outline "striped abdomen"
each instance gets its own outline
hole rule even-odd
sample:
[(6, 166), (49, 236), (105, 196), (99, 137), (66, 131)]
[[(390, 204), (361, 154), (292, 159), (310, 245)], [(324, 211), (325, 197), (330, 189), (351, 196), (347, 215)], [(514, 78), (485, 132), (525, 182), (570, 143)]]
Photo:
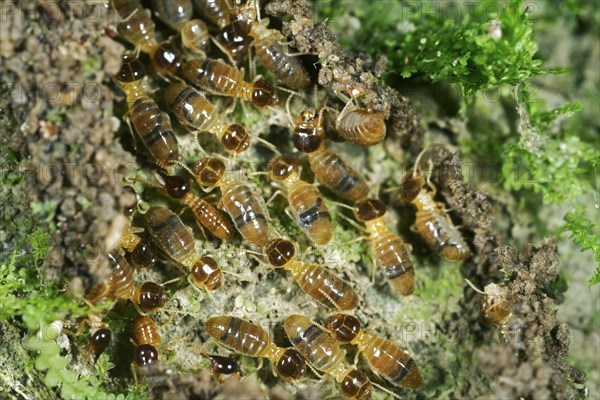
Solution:
[(370, 146), (380, 142), (384, 139), (386, 132), (386, 127), (384, 121), (385, 115), (381, 112), (370, 112), (363, 108), (357, 108), (355, 107), (340, 114), (337, 123), (337, 132), (347, 141), (360, 146)]
[(222, 240), (230, 240), (234, 234), (234, 229), (227, 216), (211, 204), (192, 194), (188, 193), (183, 199), (195, 214), (198, 221), (213, 234)]
[(318, 265), (306, 263), (298, 261), (292, 261), (283, 267), (290, 270), (299, 286), (305, 293), (324, 306), (331, 309), (342, 310), (349, 310), (355, 308), (358, 303), (358, 296), (352, 287), (347, 283), (326, 269)]
[(236, 68), (225, 63), (219, 60), (213, 60), (193, 59), (183, 64), (182, 69), (183, 77), (197, 87), (210, 93), (218, 95), (233, 97), (240, 97), (243, 90), (243, 83), (242, 76)]
[(308, 73), (303, 66), (298, 57), (290, 55), (291, 51), (287, 45), (281, 44), (285, 39), (279, 31), (266, 28), (270, 20), (266, 18), (257, 23), (253, 24), (249, 35), (255, 38), (255, 49), (257, 58), (267, 70), (271, 71), (275, 76), (287, 86), (297, 90), (307, 87), (311, 82)]
[(270, 231), (266, 208), (263, 200), (256, 193), (248, 183), (240, 182), (235, 182), (221, 186), (223, 209), (228, 213), (237, 229), (245, 240), (259, 247), (264, 247), (269, 239)]
[(339, 196), (347, 200), (356, 201), (360, 200), (368, 196), (369, 189), (364, 179), (356, 170), (340, 157), (322, 145), (319, 150), (309, 154), (309, 162), (312, 170), (319, 181)]
[(220, 123), (217, 111), (213, 105), (208, 101), (204, 95), (192, 87), (182, 83), (174, 83), (168, 87), (165, 93), (165, 99), (171, 111), (181, 122), (198, 130), (213, 132), (216, 124)]
[(156, 348), (160, 347), (161, 343), (161, 339), (159, 334), (155, 323), (150, 317), (146, 316), (140, 316), (134, 323), (133, 329), (134, 339), (138, 346), (146, 344), (154, 346)]
[(191, 232), (183, 223), (180, 218), (169, 210), (163, 207), (151, 207), (146, 214), (150, 234), (157, 245), (171, 258), (186, 267), (191, 268), (195, 257), (195, 243)]
[(333, 230), (331, 216), (320, 192), (315, 186), (303, 181), (299, 180), (289, 186), (288, 191), (288, 201), (292, 212), (299, 226), (311, 241), (322, 246), (332, 239)]
[(324, 372), (334, 371), (342, 361), (343, 356), (338, 343), (326, 332), (306, 317), (298, 315), (292, 315), (285, 320), (284, 325), (284, 329), (291, 343), (306, 359), (311, 364), (316, 368)]
[(155, 35), (155, 26), (149, 11), (143, 8), (139, 2), (134, 0), (130, 1), (122, 1), (123, 5), (121, 6), (114, 4), (119, 14), (120, 18), (128, 20), (119, 23), (117, 26), (117, 32), (122, 39), (140, 48), (144, 52), (149, 53), (156, 44)]
[(223, 28), (230, 24), (232, 11), (233, 11), (230, 0), (194, 0), (194, 6), (197, 12), (204, 18), (208, 20), (219, 28)]
[(414, 202), (417, 207), (416, 218), (415, 224), (418, 231), (427, 244), (432, 248), (439, 252), (442, 257), (449, 261), (461, 261), (469, 257), (471, 254), (470, 250), (458, 230), (452, 223), (448, 215), (438, 206), (427, 192), (421, 191)]
[(177, 140), (172, 130), (168, 115), (160, 110), (157, 104), (149, 96), (140, 96), (132, 105), (129, 111), (134, 129), (138, 136), (158, 165), (163, 166), (175, 164), (179, 157), (179, 152)]
[(191, 0), (151, 0), (151, 6), (157, 18), (174, 30), (179, 30), (192, 16), (193, 12)]
[(264, 329), (257, 325), (239, 318), (226, 316), (210, 317), (205, 323), (205, 328), (208, 334), (215, 340), (221, 344), (241, 354), (257, 357), (261, 357), (265, 354), (271, 343), (268, 333)]
[(412, 389), (420, 387), (423, 382), (419, 371), (413, 359), (406, 353), (395, 343), (386, 339), (362, 333), (357, 339), (357, 345), (360, 351), (366, 359), (371, 369), (394, 385)]
[(394, 291), (402, 295), (410, 295), (415, 289), (414, 279), (415, 274), (412, 262), (409, 257), (407, 247), (400, 237), (384, 228), (379, 232), (372, 234), (371, 241), (371, 245), (374, 257), (380, 265), (386, 279)]
[(127, 299), (132, 297), (135, 291), (133, 276), (133, 271), (128, 262), (119, 254), (113, 254), (109, 254), (109, 258), (113, 265), (114, 270), (109, 279), (108, 285), (112, 288), (112, 293), (115, 299)]

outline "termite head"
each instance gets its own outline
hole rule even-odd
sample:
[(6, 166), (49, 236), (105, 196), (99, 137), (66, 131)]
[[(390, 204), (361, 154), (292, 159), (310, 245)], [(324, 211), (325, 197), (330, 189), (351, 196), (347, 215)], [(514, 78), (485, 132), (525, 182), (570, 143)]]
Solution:
[(232, 374), (238, 370), (238, 365), (234, 358), (215, 355), (209, 355), (210, 364), (211, 372), (226, 375)]
[(260, 79), (253, 83), (252, 98), (252, 102), (255, 106), (259, 108), (264, 108), (276, 104), (278, 100), (274, 86), (269, 83), (264, 79)]
[(87, 348), (91, 349), (94, 353), (94, 354), (97, 359), (100, 355), (106, 348), (110, 342), (112, 337), (111, 331), (107, 328), (100, 328), (91, 334), (89, 342)]
[(298, 175), (299, 171), (299, 165), (296, 159), (290, 156), (285, 155), (281, 155), (273, 158), (270, 162), (268, 166), (269, 175), (272, 180), (277, 181), (283, 181), (291, 177)]
[(297, 119), (295, 128), (293, 132), (292, 139), (294, 146), (300, 151), (304, 153), (310, 153), (316, 151), (320, 146), (324, 139), (324, 132), (320, 125), (319, 116), (315, 109), (311, 108), (307, 108), (300, 113)]
[(297, 123), (306, 123), (315, 121), (318, 117), (318, 113), (317, 112), (314, 108), (310, 107), (305, 109), (299, 114), (299, 115), (297, 119)]
[(146, 268), (155, 263), (157, 258), (156, 254), (156, 250), (153, 244), (146, 240), (141, 240), (136, 246), (133, 250), (130, 256), (130, 263), (136, 268)]
[(224, 163), (217, 158), (211, 157), (204, 157), (195, 165), (193, 171), (198, 181), (201, 185), (209, 187), (217, 184), (221, 180), (225, 173), (226, 168)]
[(251, 28), (251, 26), (247, 20), (237, 20), (222, 28), (217, 34), (215, 38), (220, 43), (226, 48), (234, 60), (239, 63), (245, 58), (248, 53), (248, 48), (253, 39), (249, 35)]
[(232, 152), (237, 153), (242, 152), (248, 149), (250, 145), (250, 136), (244, 127), (238, 124), (231, 124), (227, 129), (221, 138), (221, 141), (226, 150)]
[(163, 287), (153, 282), (146, 282), (141, 285), (140, 291), (140, 298), (139, 305), (142, 311), (146, 312), (153, 311), (157, 309), (162, 308), (168, 299), (168, 296)]
[(192, 268), (190, 276), (193, 284), (199, 288), (205, 288), (210, 291), (220, 288), (222, 284), (222, 273), (217, 263), (212, 257), (204, 256), (197, 261)]
[(304, 359), (296, 349), (290, 348), (285, 350), (281, 357), (279, 359), (276, 365), (277, 372), (279, 376), (283, 379), (288, 380), (295, 380), (300, 378), (304, 376), (306, 372), (306, 363)]
[(134, 359), (136, 363), (141, 366), (149, 365), (151, 363), (158, 360), (158, 353), (157, 349), (153, 346), (149, 344), (144, 344), (137, 347), (135, 351)]
[(387, 208), (384, 203), (376, 199), (367, 199), (357, 204), (354, 210), (355, 215), (358, 220), (363, 222), (372, 221), (385, 215)]
[(268, 242), (264, 250), (264, 254), (266, 254), (269, 264), (275, 267), (282, 267), (295, 258), (295, 248), (294, 244), (290, 241), (282, 238), (277, 238)]
[(183, 59), (181, 52), (173, 45), (169, 42), (165, 42), (153, 48), (151, 56), (155, 70), (158, 73), (175, 76), (180, 69)]
[(403, 178), (400, 190), (402, 199), (406, 202), (409, 203), (413, 202), (423, 187), (425, 183), (425, 179), (422, 174), (415, 171), (414, 172), (410, 171)]
[(116, 80), (121, 83), (128, 83), (141, 80), (146, 74), (144, 66), (142, 62), (138, 58), (133, 55), (129, 53), (125, 53), (122, 58), (122, 65), (120, 70), (115, 76)]
[(342, 343), (349, 343), (356, 338), (361, 328), (359, 320), (355, 316), (344, 314), (335, 314), (328, 318), (326, 325), (327, 329), (336, 340)]
[(184, 197), (190, 190), (190, 186), (188, 181), (182, 177), (174, 175), (172, 176), (161, 173), (160, 174), (164, 182), (164, 186), (169, 196), (175, 199), (180, 199)]
[(342, 393), (348, 398), (359, 400), (366, 400), (371, 398), (372, 385), (368, 377), (363, 372), (356, 370), (351, 370), (343, 379), (341, 383)]

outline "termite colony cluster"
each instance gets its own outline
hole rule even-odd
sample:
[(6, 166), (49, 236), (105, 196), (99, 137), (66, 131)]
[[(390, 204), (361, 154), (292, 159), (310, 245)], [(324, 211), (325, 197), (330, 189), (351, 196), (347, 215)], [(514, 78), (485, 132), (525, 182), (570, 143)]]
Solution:
[[(126, 108), (123, 118), (132, 135), (132, 147), (148, 170), (145, 179), (140, 174), (124, 178), (124, 186), (132, 201), (123, 210), (130, 222), (117, 246), (109, 253), (113, 274), (86, 294), (86, 300), (95, 306), (108, 301), (131, 300), (140, 315), (131, 325), (135, 347), (132, 370), (165, 357), (158, 328), (150, 315), (170, 301), (164, 286), (153, 282), (136, 283), (134, 275), (156, 263), (184, 271), (190, 285), (201, 292), (224, 290), (229, 283), (219, 265), (219, 257), (209, 254), (197, 255), (198, 241), (179, 210), (192, 211), (201, 235), (214, 237), (219, 242), (233, 242), (260, 263), (289, 271), (301, 290), (319, 306), (335, 312), (322, 326), (307, 316), (289, 315), (280, 321), (291, 345), (284, 347), (274, 344), (266, 328), (232, 315), (216, 315), (200, 322), (203, 337), (242, 355), (270, 359), (277, 377), (285, 380), (314, 379), (319, 371), (335, 378), (347, 398), (370, 399), (373, 385), (367, 374), (346, 361), (341, 345), (354, 344), (374, 374), (396, 386), (411, 389), (421, 386), (422, 378), (414, 359), (394, 341), (366, 333), (356, 317), (348, 313), (358, 307), (360, 299), (354, 285), (326, 266), (302, 261), (298, 255), (302, 242), (319, 249), (331, 241), (335, 226), (327, 203), (350, 208), (355, 219), (348, 221), (364, 230), (374, 263), (379, 265), (392, 291), (401, 296), (410, 296), (415, 287), (415, 274), (408, 244), (387, 227), (385, 203), (370, 197), (373, 190), (354, 166), (327, 146), (327, 139), (366, 148), (382, 141), (386, 134), (385, 113), (361, 106), (355, 93), (329, 93), (329, 105), (309, 101), (307, 91), (322, 94), (314, 82), (314, 65), (305, 65), (306, 55), (293, 54), (280, 30), (271, 28), (269, 19), (260, 17), (260, 6), (254, 1), (234, 5), (222, 0), (150, 0), (151, 11), (136, 0), (111, 0), (111, 5), (120, 16), (116, 29), (118, 39), (131, 45), (113, 82), (125, 95)], [(470, 256), (469, 248), (441, 204), (434, 200), (435, 189), (416, 167), (405, 178), (400, 189), (403, 200), (416, 206), (416, 228), (425, 242), (447, 260), (461, 261)], [(292, 146), (304, 156), (316, 181), (334, 195), (327, 202), (316, 185), (302, 178), (301, 161), (235, 121), (230, 121), (238, 104), (244, 109), (255, 107), (267, 118), (276, 109), (290, 118)], [(272, 225), (267, 202), (253, 180), (236, 170), (236, 163), (258, 147), (272, 155), (261, 171), (288, 201), (288, 214), (306, 238), (283, 238)], [(91, 337), (86, 351), (96, 359), (110, 343), (112, 334), (105, 319), (107, 309), (87, 319)], [(243, 374), (234, 359), (203, 351), (216, 375)], [(161, 196), (143, 210), (139, 205), (139, 186)], [(218, 139), (220, 149), (209, 151), (201, 145), (208, 132)], [(160, 21), (169, 35), (161, 42), (152, 17)], [(198, 138), (191, 149), (182, 148), (182, 138), (191, 134)], [(267, 79), (254, 75), (255, 63), (261, 68)], [(185, 206), (173, 210), (163, 204), (179, 202)], [(247, 66), (254, 78), (246, 80), (243, 71)], [(300, 103), (296, 118), (292, 117), (292, 106)], [(215, 315), (233, 311), (233, 303), (229, 310), (216, 310)]]

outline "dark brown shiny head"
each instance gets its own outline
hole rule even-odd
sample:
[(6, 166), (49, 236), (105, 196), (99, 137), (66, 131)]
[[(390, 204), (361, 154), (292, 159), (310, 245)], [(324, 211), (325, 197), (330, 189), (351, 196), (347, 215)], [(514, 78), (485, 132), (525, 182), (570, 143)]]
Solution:
[(297, 122), (292, 135), (292, 141), (296, 149), (304, 153), (310, 153), (316, 151), (320, 146), (324, 139), (323, 131), (319, 125), (320, 121), (317, 112), (312, 108), (308, 108), (301, 112), (298, 117)]
[(158, 360), (158, 353), (157, 349), (153, 346), (148, 344), (144, 344), (137, 347), (135, 351), (134, 359), (137, 365), (144, 366), (149, 364), (157, 360)]
[(136, 57), (129, 53), (125, 53), (123, 56), (121, 69), (119, 71), (115, 76), (118, 81), (124, 83), (128, 83), (140, 80), (144, 77), (146, 73), (143, 63)]
[(216, 261), (212, 257), (204, 256), (195, 263), (191, 270), (191, 277), (192, 281), (197, 287), (201, 288), (203, 287), (210, 291), (220, 288), (222, 284), (222, 272)]
[(306, 372), (306, 363), (304, 359), (296, 349), (290, 348), (285, 350), (281, 357), (278, 361), (276, 367), (278, 376), (286, 380), (295, 380), (300, 378), (304, 376)]
[(336, 340), (342, 343), (350, 343), (357, 336), (361, 329), (360, 322), (355, 316), (344, 314), (335, 314), (328, 318), (326, 325), (327, 329)]
[(225, 375), (229, 375), (235, 373), (239, 368), (237, 362), (233, 358), (215, 355), (209, 355), (210, 364), (211, 372)]
[(293, 157), (285, 155), (281, 155), (273, 158), (270, 162), (268, 166), (269, 175), (271, 180), (278, 181), (282, 181), (293, 175), (293, 174), (298, 175), (299, 170), (299, 166), (297, 160)]
[(142, 311), (146, 312), (153, 311), (164, 306), (164, 305), (168, 299), (168, 296), (165, 291), (163, 287), (153, 282), (146, 282), (141, 285), (140, 291), (140, 296), (139, 305)]
[(247, 35), (250, 33), (250, 25), (247, 21), (241, 20), (233, 22), (222, 29), (216, 34), (215, 38), (230, 54), (233, 59), (238, 63), (242, 61), (247, 56), (249, 44), (252, 42), (253, 38)]
[(425, 184), (425, 180), (423, 176), (419, 173), (415, 174), (409, 171), (404, 177), (402, 181), (401, 188), (401, 196), (404, 201), (408, 203), (413, 202)]
[(130, 216), (134, 213), (137, 208), (138, 202), (136, 193), (132, 186), (127, 185), (122, 187), (122, 191), (120, 199), (123, 208), (123, 212), (125, 216)]
[(205, 157), (196, 164), (194, 168), (194, 173), (198, 181), (204, 186), (212, 186), (216, 184), (220, 181), (224, 174), (226, 168), (224, 163), (220, 160), (216, 158), (209, 157)]
[(342, 391), (346, 397), (358, 400), (366, 400), (371, 398), (372, 386), (371, 382), (366, 375), (362, 372), (357, 370), (353, 370), (346, 375), (343, 379), (341, 383)]
[(130, 262), (133, 267), (138, 269), (147, 268), (155, 263), (157, 259), (156, 249), (153, 243), (149, 240), (141, 240), (136, 246), (132, 252), (130, 256)]
[(227, 129), (223, 136), (222, 135), (221, 141), (226, 150), (230, 152), (239, 153), (244, 151), (248, 149), (250, 145), (250, 137), (245, 128), (238, 124), (231, 124)]
[(292, 260), (295, 256), (295, 249), (294, 244), (290, 241), (282, 238), (278, 238), (270, 241), (266, 245), (264, 250), (264, 254), (266, 254), (269, 264), (275, 267), (280, 267), (285, 265)]
[(165, 183), (165, 189), (170, 197), (177, 199), (183, 198), (190, 190), (190, 186), (188, 181), (182, 177), (174, 175), (172, 176), (160, 173)]
[(367, 199), (357, 204), (355, 208), (355, 215), (358, 220), (363, 222), (368, 221), (372, 221), (385, 215), (387, 208), (382, 202), (376, 199)]
[(183, 61), (183, 57), (180, 51), (173, 45), (169, 42), (165, 42), (154, 48), (151, 56), (153, 65), (157, 73), (165, 75), (176, 76)]
[(264, 108), (276, 104), (278, 100), (275, 89), (270, 83), (263, 79), (259, 79), (259, 80), (253, 83), (252, 102), (255, 106), (259, 108)]
[(97, 358), (106, 348), (110, 342), (112, 337), (111, 331), (107, 328), (102, 328), (95, 331), (91, 336), (89, 341), (89, 345), (93, 351)]

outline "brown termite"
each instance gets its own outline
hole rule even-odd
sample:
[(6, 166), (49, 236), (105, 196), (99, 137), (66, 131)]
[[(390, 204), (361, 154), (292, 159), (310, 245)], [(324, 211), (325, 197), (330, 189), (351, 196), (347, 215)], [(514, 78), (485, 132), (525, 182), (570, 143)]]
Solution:
[(485, 323), (496, 325), (501, 329), (501, 334), (503, 334), (502, 330), (512, 314), (513, 306), (512, 302), (509, 298), (508, 290), (506, 286), (491, 283), (485, 286), (483, 291), (477, 288), (472, 282), (467, 279), (465, 280), (469, 286), (478, 293), (483, 295), (480, 310), (481, 316)]
[(237, 153), (247, 150), (250, 144), (250, 137), (245, 128), (238, 124), (226, 125), (221, 121), (221, 118), (217, 110), (208, 100), (203, 94), (194, 88), (182, 82), (174, 82), (167, 87), (164, 94), (165, 101), (168, 105), (170, 110), (178, 119), (183, 124), (200, 132), (208, 132), (217, 136), (225, 148), (228, 152)]
[(202, 186), (211, 188), (220, 187), (222, 196), (221, 200), (224, 210), (231, 218), (236, 228), (243, 238), (250, 243), (262, 248), (269, 241), (271, 230), (268, 214), (264, 200), (258, 193), (257, 188), (247, 181), (238, 177), (233, 177), (227, 174), (225, 164), (217, 158), (211, 157), (204, 157), (196, 163), (193, 173), (196, 179)]
[(204, 325), (208, 335), (220, 344), (241, 354), (253, 357), (267, 358), (272, 362), (279, 377), (285, 380), (295, 380), (303, 377), (306, 371), (306, 365), (304, 360), (298, 351), (292, 348), (286, 349), (275, 345), (271, 340), (267, 331), (260, 326), (249, 321), (234, 317), (228, 316), (216, 316), (208, 319)]
[(423, 153), (421, 153), (417, 159), (413, 171), (406, 174), (403, 179), (401, 186), (401, 195), (404, 201), (411, 203), (417, 208), (415, 225), (416, 229), (428, 245), (435, 250), (440, 253), (443, 258), (453, 262), (462, 261), (471, 256), (471, 252), (460, 232), (454, 225), (443, 205), (434, 200), (435, 190), (433, 193), (425, 189), (426, 182), (430, 187), (434, 186), (427, 180), (420, 171), (419, 165), (419, 160)]
[(381, 201), (374, 199), (367, 199), (356, 204), (354, 210), (355, 218), (364, 223), (366, 227), (369, 242), (374, 258), (383, 270), (384, 276), (394, 291), (404, 296), (410, 295), (414, 291), (415, 287), (414, 279), (415, 275), (412, 262), (409, 257), (410, 250), (400, 237), (388, 228), (384, 218), (387, 208)]
[(195, 58), (186, 61), (181, 65), (180, 72), (182, 77), (198, 88), (211, 94), (236, 98), (240, 98), (251, 103), (259, 108), (264, 108), (275, 104), (278, 100), (275, 89), (272, 85), (265, 80), (261, 79), (251, 83), (244, 81), (240, 72), (237, 68), (220, 60), (199, 58)]
[(415, 389), (421, 386), (423, 382), (422, 377), (414, 361), (410, 355), (403, 351), (401, 347), (394, 342), (387, 339), (366, 333), (361, 327), (359, 320), (355, 316), (344, 314), (336, 314), (329, 317), (326, 323), (326, 328), (337, 341), (341, 343), (350, 343), (358, 347), (358, 351), (364, 356), (373, 372), (382, 377), (395, 386), (399, 386), (411, 389)]
[(168, 298), (166, 293), (163, 287), (153, 282), (145, 282), (142, 284), (136, 284), (133, 279), (133, 270), (127, 261), (119, 253), (109, 253), (108, 257), (113, 267), (113, 271), (107, 280), (93, 287), (86, 297), (87, 301), (94, 305), (106, 300), (130, 300), (142, 313), (151, 312), (163, 307)]
[(345, 353), (340, 348), (338, 343), (322, 328), (312, 322), (309, 318), (298, 315), (291, 315), (284, 320), (284, 329), (291, 343), (309, 363), (313, 367), (332, 376), (341, 386), (342, 392), (346, 398), (360, 400), (371, 399), (372, 385), (366, 374), (345, 364), (343, 360)]
[(294, 219), (300, 228), (312, 242), (321, 245), (325, 245), (331, 240), (333, 233), (333, 227), (330, 213), (318, 188), (312, 184), (300, 179), (300, 173), (298, 161), (292, 157), (279, 155), (273, 158), (270, 162), (268, 168), (270, 177), (273, 181), (282, 185), (285, 189), (287, 199), (289, 203), (289, 208)]
[(125, 54), (123, 58), (123, 64), (121, 69), (114, 79), (125, 93), (128, 106), (128, 115), (125, 120), (131, 124), (136, 135), (144, 145), (151, 157), (153, 162), (164, 169), (168, 169), (177, 163), (179, 156), (179, 149), (176, 138), (172, 129), (169, 116), (160, 109), (154, 100), (147, 95), (143, 82), (145, 71), (143, 64), (136, 58), (129, 54)]
[(287, 239), (277, 238), (268, 242), (263, 251), (265, 257), (270, 265), (276, 268), (283, 268), (290, 271), (302, 291), (326, 308), (338, 310), (349, 310), (355, 308), (358, 304), (358, 296), (354, 289), (346, 282), (338, 277), (327, 269), (319, 265), (299, 261), (296, 257), (296, 245)]
[(195, 242), (191, 231), (181, 220), (175, 213), (164, 207), (158, 206), (154, 206), (149, 209), (145, 215), (150, 235), (159, 248), (172, 260), (179, 265), (186, 267), (190, 272), (188, 279), (192, 286), (198, 290), (205, 289), (209, 291), (215, 290), (221, 287), (222, 283), (222, 272), (216, 261), (212, 257), (206, 256), (197, 258), (195, 252)]
[(288, 45), (285, 43), (286, 39), (280, 31), (268, 28), (270, 21), (268, 18), (260, 18), (259, 11), (259, 4), (255, 1), (250, 1), (245, 5), (246, 15), (249, 20), (245, 21), (249, 26), (248, 35), (254, 39), (253, 44), (256, 56), (260, 63), (276, 77), (280, 81), (290, 88), (296, 90), (303, 89), (311, 84), (310, 76), (297, 55), (291, 54)]

